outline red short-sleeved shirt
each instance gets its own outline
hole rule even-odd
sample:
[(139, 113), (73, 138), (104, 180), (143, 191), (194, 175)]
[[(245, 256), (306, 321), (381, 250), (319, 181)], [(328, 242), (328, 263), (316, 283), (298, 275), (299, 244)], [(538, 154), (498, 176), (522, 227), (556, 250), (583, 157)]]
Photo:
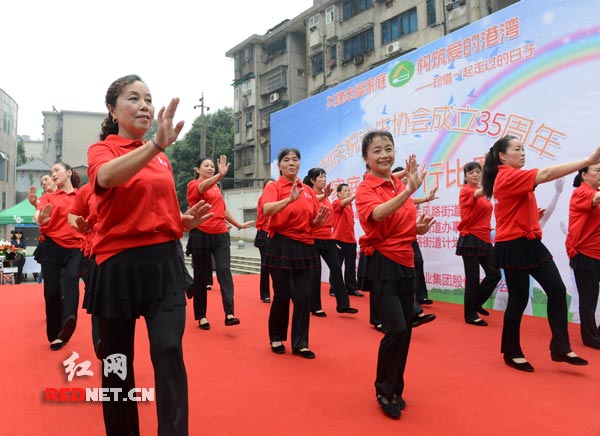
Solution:
[(354, 228), (354, 213), (351, 202), (342, 208), (340, 199), (336, 199), (332, 204), (334, 225), (334, 233), (333, 238), (338, 241), (349, 243), (356, 243), (356, 240)]
[(324, 240), (329, 240), (333, 239), (333, 231), (334, 219), (331, 202), (326, 196), (320, 202), (320, 204), (328, 208), (331, 212), (325, 223), (322, 226), (315, 228), (313, 233), (315, 239)]
[(485, 242), (491, 243), (491, 239), (490, 235), (491, 229), (490, 222), (493, 208), (491, 203), (486, 197), (482, 196), (475, 198), (474, 194), (477, 189), (468, 185), (464, 185), (460, 192), (459, 201), (461, 220), (458, 226), (458, 230), (463, 237), (471, 234)]
[(571, 258), (580, 253), (591, 258), (600, 260), (600, 207), (592, 207), (592, 201), (598, 191), (586, 183), (582, 183), (579, 187), (572, 192), (569, 209), (569, 223), (566, 241), (567, 254)]
[(202, 200), (211, 205), (210, 212), (214, 214), (213, 216), (199, 225), (197, 229), (209, 234), (218, 234), (225, 233), (228, 231), (225, 219), (225, 214), (226, 206), (220, 189), (216, 184), (201, 194), (199, 193), (198, 188), (202, 181), (201, 179), (196, 179), (189, 182), (187, 189), (187, 195), (188, 203), (190, 207), (194, 205), (199, 201)]
[(96, 261), (99, 265), (116, 254), (131, 248), (152, 245), (180, 239), (183, 233), (183, 225), (175, 188), (170, 161), (164, 153), (159, 153), (143, 168), (129, 180), (116, 188), (104, 189), (96, 184), (98, 170), (107, 162), (124, 155), (141, 146), (142, 142), (110, 134), (106, 139), (91, 146), (88, 151), (88, 173), (90, 184), (96, 197), (98, 216), (92, 254), (96, 256)]
[(264, 195), (261, 194), (257, 202), (257, 219), (255, 224), (255, 228), (259, 231), (261, 230), (267, 232), (269, 231), (269, 217), (265, 216), (263, 212), (264, 199)]
[(392, 175), (392, 182), (372, 175), (368, 173), (358, 187), (355, 200), (361, 226), (365, 234), (359, 238), (360, 251), (368, 255), (374, 249), (391, 260), (403, 266), (414, 267), (414, 252), (411, 244), (416, 240), (416, 223), (417, 213), (414, 201), (410, 198), (394, 213), (381, 221), (372, 220), (372, 213), (376, 207), (394, 198), (406, 189), (403, 183), (397, 178)]
[(78, 192), (71, 207), (70, 213), (76, 215), (80, 216), (89, 222), (90, 228), (88, 232), (84, 235), (85, 239), (83, 246), (85, 256), (90, 256), (95, 233), (94, 228), (97, 222), (97, 212), (95, 195), (94, 195), (90, 184), (86, 183)]
[(534, 192), (538, 169), (525, 170), (517, 169), (500, 164), (494, 186), (493, 194), (495, 203), (494, 210), (496, 221), (496, 242), (509, 241), (524, 237), (528, 239), (541, 239), (542, 231), (539, 223), (537, 202)]
[(77, 189), (70, 193), (57, 189), (55, 192), (46, 194), (41, 197), (36, 210), (41, 210), (48, 204), (52, 205), (50, 220), (44, 227), (44, 235), (50, 238), (61, 247), (70, 249), (75, 248), (82, 248), (84, 237), (71, 227), (68, 221), (67, 216), (77, 193)]
[[(270, 217), (269, 226), (269, 235), (272, 239), (276, 233), (277, 233), (306, 244), (314, 245), (314, 229), (313, 222), (319, 210), (319, 203), (314, 192), (311, 187), (301, 184), (304, 189), (297, 200), (287, 205), (284, 209)], [(278, 201), (289, 198), (292, 188), (295, 183), (290, 182), (282, 176), (276, 182), (268, 184), (265, 188), (263, 194), (263, 205), (269, 203)]]

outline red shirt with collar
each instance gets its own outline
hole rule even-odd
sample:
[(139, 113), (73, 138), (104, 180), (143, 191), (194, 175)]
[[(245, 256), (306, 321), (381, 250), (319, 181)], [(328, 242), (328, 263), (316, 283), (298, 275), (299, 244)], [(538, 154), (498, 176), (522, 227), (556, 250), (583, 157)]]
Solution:
[(381, 221), (372, 220), (372, 213), (376, 207), (394, 198), (406, 189), (403, 183), (393, 175), (392, 181), (386, 180), (368, 173), (358, 187), (355, 200), (361, 226), (365, 234), (359, 238), (360, 251), (366, 255), (372, 255), (374, 249), (389, 259), (403, 266), (414, 267), (414, 254), (412, 243), (416, 240), (417, 230), (416, 226), (417, 210), (411, 197), (397, 210), (391, 215)]
[(225, 214), (226, 206), (220, 189), (216, 184), (201, 194), (198, 192), (198, 187), (203, 180), (199, 179), (191, 180), (188, 184), (187, 191), (187, 198), (189, 206), (191, 207), (201, 200), (202, 200), (211, 205), (210, 213), (214, 214), (212, 217), (197, 226), (197, 229), (209, 234), (219, 234), (228, 232), (227, 226), (225, 220)]
[(341, 199), (337, 199), (332, 203), (334, 226), (334, 231), (333, 238), (338, 241), (349, 243), (356, 243), (356, 240), (354, 226), (354, 212), (352, 206), (352, 201), (342, 208)]
[(498, 172), (494, 185), (493, 194), (495, 203), (494, 210), (496, 221), (496, 230), (495, 241), (500, 242), (513, 240), (524, 237), (530, 240), (542, 238), (542, 232), (539, 222), (537, 201), (534, 192), (538, 169), (523, 170), (504, 165), (499, 165)]
[(596, 206), (592, 208), (592, 202), (594, 197), (599, 191), (586, 183), (582, 182), (580, 186), (572, 192), (569, 209), (569, 223), (566, 241), (567, 254), (571, 258), (580, 253), (591, 258), (600, 260), (600, 207)]
[(116, 254), (131, 248), (158, 244), (182, 238), (183, 225), (170, 162), (165, 153), (159, 153), (134, 176), (118, 187), (106, 189), (97, 185), (97, 172), (104, 164), (118, 157), (125, 155), (141, 146), (142, 142), (125, 138), (117, 135), (109, 135), (106, 139), (91, 146), (88, 150), (88, 170), (89, 182), (96, 197), (98, 219), (92, 252), (96, 257), (96, 261), (99, 265)]
[(330, 210), (330, 214), (326, 221), (322, 226), (315, 228), (313, 234), (315, 239), (324, 240), (329, 240), (333, 239), (333, 231), (334, 219), (332, 207), (330, 200), (326, 196), (323, 199), (319, 201), (320, 205), (324, 205), (326, 207)]
[(70, 213), (76, 215), (80, 216), (88, 221), (90, 226), (88, 232), (84, 234), (85, 240), (83, 246), (85, 256), (90, 256), (94, 237), (95, 234), (94, 227), (97, 221), (97, 212), (95, 195), (94, 195), (90, 184), (86, 183), (78, 192), (71, 207)]
[[(313, 222), (319, 210), (319, 203), (312, 188), (301, 183), (298, 185), (304, 188), (298, 199), (290, 203), (282, 210), (270, 217), (269, 224), (269, 235), (272, 239), (276, 233), (280, 234), (306, 244), (314, 245), (314, 229)], [(282, 176), (278, 180), (266, 186), (263, 193), (263, 205), (269, 203), (278, 201), (289, 198), (292, 188), (297, 182), (290, 182)]]
[(41, 210), (48, 204), (52, 204), (52, 209), (49, 222), (44, 227), (43, 234), (51, 239), (60, 246), (67, 249), (82, 248), (84, 237), (74, 229), (71, 226), (68, 222), (67, 217), (77, 193), (77, 188), (70, 194), (58, 188), (55, 192), (46, 194), (41, 197), (36, 210)]
[(259, 231), (261, 230), (268, 233), (269, 229), (269, 225), (270, 217), (265, 216), (263, 212), (264, 198), (264, 191), (259, 198), (257, 202), (257, 219), (255, 224), (255, 228)]
[(458, 226), (458, 230), (463, 237), (471, 234), (485, 242), (491, 243), (491, 238), (490, 234), (491, 230), (490, 222), (493, 208), (491, 202), (483, 195), (476, 198), (474, 194), (477, 189), (468, 185), (464, 185), (460, 191), (459, 202), (461, 220)]

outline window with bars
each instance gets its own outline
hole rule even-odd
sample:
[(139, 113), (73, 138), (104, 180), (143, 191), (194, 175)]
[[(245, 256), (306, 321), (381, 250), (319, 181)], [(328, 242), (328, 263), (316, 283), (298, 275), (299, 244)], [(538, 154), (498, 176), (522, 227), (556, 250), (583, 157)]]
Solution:
[(370, 51), (374, 49), (374, 34), (373, 27), (367, 30), (343, 41), (344, 47), (344, 61), (348, 62), (349, 61), (356, 56)]
[(287, 67), (282, 66), (265, 74), (261, 77), (262, 85), (262, 94), (269, 94), (273, 92), (283, 88), (287, 88)]
[(382, 43), (386, 44), (392, 41), (396, 40), (405, 35), (416, 32), (418, 30), (417, 15), (416, 7), (409, 10), (386, 21), (381, 23), (382, 37)]

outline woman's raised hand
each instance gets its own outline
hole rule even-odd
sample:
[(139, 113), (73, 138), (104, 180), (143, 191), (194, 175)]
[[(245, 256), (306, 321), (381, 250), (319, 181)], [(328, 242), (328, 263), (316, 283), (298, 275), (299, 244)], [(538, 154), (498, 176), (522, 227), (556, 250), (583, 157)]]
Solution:
[(420, 187), (425, 177), (426, 177), (427, 172), (424, 168), (419, 174), (418, 164), (415, 156), (413, 153), (406, 161), (406, 175), (408, 178), (408, 187), (409, 191), (414, 192)]
[(290, 193), (290, 202), (296, 201), (302, 193), (304, 191), (304, 187), (299, 180), (297, 180), (292, 189)]
[(184, 121), (179, 121), (175, 126), (173, 123), (175, 113), (179, 103), (179, 98), (173, 98), (165, 109), (164, 105), (159, 111), (157, 118), (158, 127), (155, 138), (156, 145), (162, 149), (165, 149), (169, 146), (176, 140), (184, 125)]
[(214, 215), (214, 213), (208, 213), (211, 207), (211, 205), (207, 203), (203, 200), (201, 200), (190, 208), (182, 215), (182, 219), (184, 231), (188, 231), (196, 227), (203, 222)]
[(223, 154), (219, 156), (217, 163), (219, 174), (223, 176), (224, 178), (227, 173), (230, 165), (231, 164), (227, 162), (227, 156)]
[(324, 205), (321, 204), (318, 211), (317, 215), (314, 220), (314, 227), (318, 227), (324, 224), (327, 220), (331, 213), (331, 209), (330, 209)]

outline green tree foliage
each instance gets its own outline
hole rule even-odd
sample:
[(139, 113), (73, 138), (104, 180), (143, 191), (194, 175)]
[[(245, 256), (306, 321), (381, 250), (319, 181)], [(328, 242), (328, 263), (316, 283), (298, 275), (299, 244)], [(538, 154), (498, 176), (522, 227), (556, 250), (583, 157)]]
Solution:
[(17, 138), (17, 160), (16, 165), (19, 166), (25, 164), (28, 160), (25, 153), (25, 149), (24, 147), (23, 140), (19, 135)]
[[(203, 121), (199, 116), (184, 137), (178, 140), (166, 150), (172, 165), (177, 193), (181, 210), (187, 209), (187, 186), (194, 176), (194, 168), (200, 157), (200, 149)], [(221, 154), (225, 154), (231, 164), (226, 178), (221, 181), (221, 189), (228, 189), (233, 188), (233, 112), (232, 108), (224, 108), (205, 116), (206, 128), (206, 144), (207, 156), (215, 161)]]

